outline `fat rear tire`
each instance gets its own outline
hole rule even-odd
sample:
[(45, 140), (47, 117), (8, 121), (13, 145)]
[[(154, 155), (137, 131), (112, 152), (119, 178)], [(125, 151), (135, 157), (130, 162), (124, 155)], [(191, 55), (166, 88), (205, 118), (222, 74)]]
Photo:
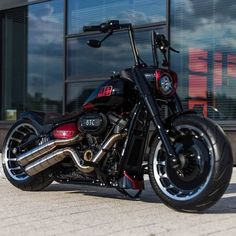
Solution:
[(3, 169), (6, 176), (10, 183), (16, 187), (24, 191), (37, 191), (41, 190), (45, 188), (53, 182), (52, 174), (49, 169), (42, 172), (34, 176), (28, 176), (16, 161), (11, 161), (16, 157), (11, 150), (16, 147), (26, 139), (26, 136), (35, 135), (39, 134), (37, 128), (33, 124), (31, 120), (23, 119), (16, 122), (10, 129), (4, 141), (3, 148)]
[[(188, 114), (177, 117), (173, 122), (173, 126), (181, 132), (182, 138), (178, 137), (172, 138), (172, 141), (177, 143), (182, 141), (187, 143), (190, 138), (192, 144), (188, 144), (186, 153), (195, 148), (195, 152), (199, 152), (198, 155), (205, 154), (201, 160), (202, 174), (196, 174), (196, 180), (193, 175), (187, 179), (180, 175), (179, 179), (177, 173), (172, 167), (168, 166), (167, 157), (160, 140), (156, 136), (151, 146), (149, 158), (149, 174), (151, 185), (156, 193), (167, 206), (178, 211), (193, 212), (202, 211), (212, 206), (219, 200), (226, 190), (230, 181), (233, 163), (233, 157), (230, 144), (222, 128), (209, 119), (195, 114)], [(191, 171), (197, 173), (197, 170), (192, 170), (196, 164), (196, 160), (193, 160), (190, 166), (191, 160), (188, 160), (188, 165), (192, 168), (186, 168), (188, 171), (186, 175)], [(181, 144), (175, 144), (176, 151)], [(190, 135), (188, 129), (193, 130), (191, 136)], [(182, 186), (183, 190), (181, 193), (181, 186)], [(190, 159), (191, 154), (188, 154)], [(193, 137), (194, 135), (198, 138)]]

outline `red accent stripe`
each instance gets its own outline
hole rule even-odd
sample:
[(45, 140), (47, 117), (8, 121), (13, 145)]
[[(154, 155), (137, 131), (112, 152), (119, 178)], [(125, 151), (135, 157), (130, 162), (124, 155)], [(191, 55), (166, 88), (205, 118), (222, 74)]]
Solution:
[(94, 105), (90, 103), (87, 103), (83, 105), (83, 109), (85, 110), (89, 110), (94, 108)]

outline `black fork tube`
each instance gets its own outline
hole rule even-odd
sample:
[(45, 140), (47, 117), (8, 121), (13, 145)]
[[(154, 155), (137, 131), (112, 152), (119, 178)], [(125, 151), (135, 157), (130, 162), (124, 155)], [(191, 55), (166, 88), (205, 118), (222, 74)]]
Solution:
[(172, 166), (172, 167), (177, 168), (179, 167), (179, 160), (177, 157), (174, 149), (170, 142), (170, 140), (166, 133), (164, 126), (161, 120), (159, 111), (157, 106), (149, 84), (142, 72), (138, 67), (135, 67), (133, 71), (134, 73), (134, 80), (140, 94), (150, 114), (154, 124), (155, 125), (159, 135), (166, 150), (169, 156)]
[(184, 110), (180, 101), (180, 99), (176, 93), (174, 96), (175, 105), (176, 103), (177, 112), (183, 112)]

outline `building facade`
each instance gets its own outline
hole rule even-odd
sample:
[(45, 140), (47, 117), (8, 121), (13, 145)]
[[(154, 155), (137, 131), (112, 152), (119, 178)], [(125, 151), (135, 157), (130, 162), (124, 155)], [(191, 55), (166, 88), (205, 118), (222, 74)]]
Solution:
[(225, 1), (221, 0), (123, 0), (52, 0), (48, 1), (30, 0), (1, 0), (0, 5), (0, 134), (0, 146), (7, 130), (13, 121), (17, 119), (22, 111), (31, 110), (60, 113), (70, 112), (78, 110), (86, 98), (97, 85), (108, 78), (113, 72), (132, 65), (132, 57), (127, 32), (116, 32), (116, 36), (108, 40), (101, 49), (94, 50), (86, 46), (86, 41), (90, 38), (100, 38), (100, 34), (82, 33), (83, 25), (100, 23), (112, 19), (117, 19), (123, 22), (132, 22), (135, 26), (136, 38), (141, 56), (148, 64), (152, 63), (150, 40), (150, 33), (153, 29), (160, 33), (164, 33), (169, 39), (173, 48), (180, 50), (181, 54), (169, 53), (170, 68), (176, 71), (179, 77), (179, 83), (178, 92), (186, 109), (193, 109), (217, 121), (227, 133), (231, 141), (233, 148), (236, 140), (236, 26), (236, 2), (232, 0)]

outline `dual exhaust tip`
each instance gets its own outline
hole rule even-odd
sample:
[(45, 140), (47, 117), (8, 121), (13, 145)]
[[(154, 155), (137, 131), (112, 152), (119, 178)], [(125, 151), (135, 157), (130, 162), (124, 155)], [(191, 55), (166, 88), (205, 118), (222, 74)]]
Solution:
[(62, 161), (67, 157), (71, 157), (75, 165), (81, 172), (86, 173), (90, 173), (94, 171), (94, 164), (98, 164), (109, 150), (113, 147), (116, 142), (126, 137), (127, 133), (121, 133), (119, 134), (113, 134), (102, 147), (98, 153), (92, 158), (91, 162), (91, 166), (86, 166), (83, 164), (84, 160), (80, 157), (76, 151), (71, 145), (76, 144), (79, 140), (78, 136), (68, 139), (59, 140), (55, 140), (49, 141), (24, 153), (17, 156), (17, 160), (20, 165), (24, 167), (25, 171), (29, 176), (33, 176)]

